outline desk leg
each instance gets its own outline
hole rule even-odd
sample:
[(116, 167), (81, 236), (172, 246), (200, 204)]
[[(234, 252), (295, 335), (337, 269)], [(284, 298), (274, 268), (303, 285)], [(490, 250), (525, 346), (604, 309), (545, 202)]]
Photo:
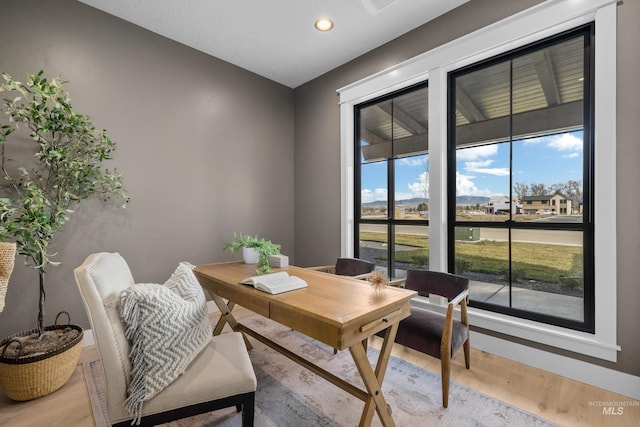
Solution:
[[(212, 293), (211, 296), (214, 302), (219, 309), (221, 313), (221, 315), (218, 321), (213, 330), (213, 335), (219, 335), (224, 327), (227, 322), (234, 331), (238, 331), (238, 323), (235, 319), (231, 312), (236, 304), (231, 301), (225, 303), (224, 299), (219, 296)], [(253, 348), (248, 339), (244, 333), (242, 333), (245, 343), (246, 348), (249, 350)]]
[(222, 303), (222, 307), (218, 306), (218, 302), (214, 297), (214, 301), (218, 307), (221, 313), (221, 315), (218, 320), (215, 326), (213, 331), (213, 335), (219, 335), (222, 331), (227, 322), (227, 313), (230, 314), (236, 304), (230, 301), (225, 305), (224, 300), (220, 299)]
[(384, 398), (381, 388), (384, 377), (389, 360), (392, 346), (398, 327), (398, 322), (389, 327), (386, 331), (384, 340), (374, 372), (367, 357), (364, 343), (358, 343), (349, 348), (355, 363), (362, 378), (369, 395), (365, 403), (365, 405), (359, 426), (362, 427), (370, 426), (375, 408), (384, 427), (396, 427), (391, 415), (391, 410)]

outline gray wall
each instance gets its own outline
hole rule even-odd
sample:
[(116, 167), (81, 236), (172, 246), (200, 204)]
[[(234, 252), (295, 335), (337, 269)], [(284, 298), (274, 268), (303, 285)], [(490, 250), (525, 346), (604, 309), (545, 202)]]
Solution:
[[(292, 91), (282, 86), (117, 19), (75, 1), (3, 0), (0, 21), (0, 70), (21, 77), (44, 68), (48, 75), (63, 74), (76, 109), (91, 116), (99, 127), (105, 127), (119, 147), (114, 164), (122, 173), (133, 200), (126, 212), (105, 208), (95, 200), (82, 206), (55, 243), (62, 265), (48, 270), (47, 322), (60, 310), (69, 310), (75, 323), (88, 327), (73, 277), (72, 270), (94, 251), (119, 251), (127, 258), (137, 281), (163, 282), (181, 260), (199, 263), (232, 259), (220, 249), (235, 231), (263, 235), (279, 243), (299, 266), (333, 263), (340, 251), (340, 190), (339, 115), (337, 89), (536, 4), (539, 0), (476, 0)], [(640, 229), (637, 225), (640, 146), (637, 142), (640, 92), (636, 77), (640, 71), (637, 43), (639, 36), (640, 2), (626, 1), (618, 9), (618, 221), (618, 343), (623, 347), (617, 364), (582, 358), (624, 372), (640, 376), (640, 338), (635, 328), (640, 322), (640, 286), (636, 285), (640, 276)], [(18, 259), (10, 285), (5, 310), (0, 315), (0, 336), (36, 326), (38, 276)]]
[[(295, 193), (295, 230), (296, 262), (302, 266), (330, 264), (340, 255), (340, 137), (337, 89), (525, 9), (541, 2), (537, 0), (473, 0), (447, 14), (310, 82), (295, 89)], [(637, 76), (640, 72), (640, 59), (637, 46), (640, 35), (637, 23), (640, 18), (640, 1), (624, 1), (618, 8), (618, 133), (617, 176), (618, 276), (617, 280), (618, 320), (618, 342), (622, 348), (617, 363), (610, 363), (545, 347), (529, 342), (524, 344), (588, 361), (630, 374), (640, 375), (640, 334), (636, 331), (640, 321), (640, 311), (637, 306), (640, 300), (639, 276), (640, 230), (638, 219), (640, 208), (637, 186), (640, 181), (640, 173), (637, 164), (640, 157), (640, 146), (638, 142), (640, 109), (638, 101), (640, 91)], [(507, 339), (523, 342), (514, 338), (502, 336)], [(613, 173), (613, 171), (599, 171), (596, 173)]]
[[(47, 275), (46, 324), (51, 323), (59, 310), (70, 311), (73, 323), (89, 327), (73, 277), (73, 270), (90, 253), (98, 251), (118, 251), (127, 259), (136, 280), (142, 282), (164, 282), (180, 261), (187, 260), (195, 264), (239, 258), (221, 250), (224, 242), (233, 239), (233, 231), (262, 235), (282, 244), (284, 253), (294, 254), (293, 200), (293, 90), (120, 20), (73, 0), (42, 1), (26, 0), (3, 0), (0, 9), (0, 70), (21, 79), (43, 68), (50, 77), (60, 74), (69, 82), (66, 87), (75, 110), (90, 115), (99, 128), (105, 128), (118, 146), (114, 165), (122, 174), (133, 201), (126, 210), (106, 209), (98, 200), (82, 205), (54, 243), (61, 266), (49, 268)], [(38, 279), (35, 270), (23, 267), (23, 258), (19, 257), (10, 283), (4, 311), (0, 315), (0, 337), (37, 326)]]

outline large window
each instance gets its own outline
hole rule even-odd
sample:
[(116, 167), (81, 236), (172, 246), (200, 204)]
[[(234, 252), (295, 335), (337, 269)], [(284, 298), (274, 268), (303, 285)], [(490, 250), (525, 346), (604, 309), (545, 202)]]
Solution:
[(449, 73), (449, 145), (448, 212), (449, 270), (471, 278), (471, 306), (586, 331), (593, 331), (593, 199), (592, 195), (593, 161), (592, 101), (593, 25), (554, 37)]
[(374, 262), (379, 270), (386, 271), (391, 278), (403, 277), (407, 268), (428, 268), (429, 177), (427, 128), (428, 116), (426, 82), (402, 91), (356, 106), (355, 183), (357, 189), (355, 207), (355, 256)]
[[(616, 194), (616, 0), (594, 0), (587, 2), (558, 0), (542, 3), (488, 27), (479, 30), (339, 89), (341, 133), (341, 253), (346, 256), (358, 255), (367, 241), (360, 238), (360, 227), (373, 227), (381, 236), (377, 263), (394, 268), (396, 275), (412, 265), (437, 271), (458, 271), (472, 278), (470, 321), (479, 331), (493, 331), (498, 335), (477, 333), (473, 345), (492, 352), (498, 351), (515, 359), (540, 358), (499, 337), (505, 335), (615, 362), (619, 348), (617, 344)], [(428, 263), (398, 264), (398, 226), (391, 192), (401, 192), (390, 177), (400, 158), (378, 158), (385, 183), (368, 186), (360, 171), (368, 163), (360, 149), (371, 142), (359, 137), (362, 109), (392, 98), (428, 80), (428, 109), (426, 166), (423, 170), (428, 178), (428, 216), (407, 223), (425, 232)], [(361, 197), (386, 200), (386, 211), (377, 218), (361, 216)], [(556, 358), (542, 361), (543, 369), (569, 371), (579, 378), (583, 371)], [(428, 304), (425, 298), (415, 297), (412, 303), (419, 306)], [(416, 247), (403, 247), (407, 256)], [(481, 287), (495, 291), (481, 294)]]

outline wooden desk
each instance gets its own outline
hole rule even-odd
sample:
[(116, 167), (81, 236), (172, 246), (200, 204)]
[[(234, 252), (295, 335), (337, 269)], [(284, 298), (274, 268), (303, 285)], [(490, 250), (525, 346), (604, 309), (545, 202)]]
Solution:
[[(375, 410), (384, 426), (395, 426), (390, 410), (383, 396), (381, 388), (399, 321), (410, 315), (410, 300), (417, 293), (405, 289), (390, 287), (377, 294), (367, 282), (292, 266), (281, 269), (306, 281), (309, 287), (276, 295), (272, 295), (238, 283), (244, 278), (255, 275), (255, 266), (232, 261), (232, 263), (198, 265), (194, 272), (202, 286), (213, 293), (214, 301), (222, 313), (219, 321), (214, 330), (214, 334), (219, 334), (227, 322), (233, 330), (242, 332), (255, 338), (365, 402), (359, 426), (370, 426)], [(365, 391), (332, 374), (236, 321), (231, 312), (236, 303), (256, 313), (280, 323), (339, 350), (348, 348), (365, 385)], [(371, 366), (366, 354), (366, 344), (369, 336), (386, 329), (375, 371)]]

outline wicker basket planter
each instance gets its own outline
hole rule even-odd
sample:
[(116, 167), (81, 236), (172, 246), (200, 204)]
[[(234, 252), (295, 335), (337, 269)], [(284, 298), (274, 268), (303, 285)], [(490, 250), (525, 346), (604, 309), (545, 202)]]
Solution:
[(0, 312), (2, 312), (5, 306), (5, 298), (10, 277), (14, 267), (16, 248), (16, 242), (0, 242)]
[(82, 347), (83, 332), (81, 327), (74, 325), (56, 325), (45, 327), (45, 331), (60, 330), (70, 328), (79, 331), (78, 335), (71, 341), (56, 349), (43, 354), (27, 356), (5, 356), (5, 350), (8, 344), (20, 337), (27, 336), (38, 331), (37, 329), (29, 330), (7, 337), (0, 342), (0, 388), (11, 400), (22, 401), (35, 399), (51, 393), (63, 386), (70, 378), (78, 363)]

